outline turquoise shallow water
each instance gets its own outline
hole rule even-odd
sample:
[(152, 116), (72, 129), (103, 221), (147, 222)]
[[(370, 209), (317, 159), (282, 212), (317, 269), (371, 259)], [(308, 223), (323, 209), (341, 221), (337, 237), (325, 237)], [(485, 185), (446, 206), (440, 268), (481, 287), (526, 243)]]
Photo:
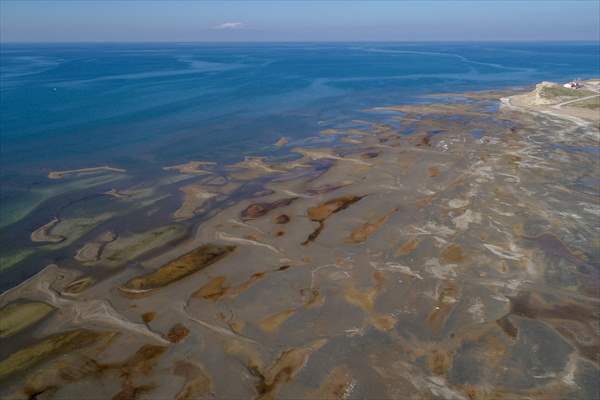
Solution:
[(46, 176), (49, 171), (104, 165), (125, 168), (138, 182), (155, 176), (163, 166), (193, 160), (234, 162), (246, 155), (263, 154), (273, 151), (272, 144), (282, 135), (299, 142), (325, 128), (338, 126), (360, 116), (360, 110), (371, 107), (418, 101), (420, 96), (433, 93), (530, 86), (542, 80), (564, 80), (600, 76), (600, 43), (379, 43), (211, 44), (170, 43), (150, 44), (3, 44), (0, 48), (0, 171), (2, 182), (0, 193), (0, 251), (28, 242), (31, 231), (48, 220), (65, 202), (80, 201), (78, 196), (53, 203), (51, 199), (64, 193), (54, 191)]

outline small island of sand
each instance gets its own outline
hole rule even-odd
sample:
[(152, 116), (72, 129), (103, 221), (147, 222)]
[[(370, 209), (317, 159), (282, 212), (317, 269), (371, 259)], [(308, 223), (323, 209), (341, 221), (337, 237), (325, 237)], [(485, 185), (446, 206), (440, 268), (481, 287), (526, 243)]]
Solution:
[(213, 162), (199, 161), (191, 161), (186, 163), (170, 166), (163, 167), (163, 170), (168, 171), (177, 171), (183, 174), (206, 174), (211, 173), (201, 167), (209, 166), (217, 164)]
[(94, 167), (77, 169), (60, 171), (52, 171), (48, 173), (48, 179), (62, 179), (69, 176), (74, 175), (86, 175), (99, 173), (103, 172), (124, 173), (127, 171), (124, 169), (116, 168), (108, 166), (97, 166), (99, 167)]

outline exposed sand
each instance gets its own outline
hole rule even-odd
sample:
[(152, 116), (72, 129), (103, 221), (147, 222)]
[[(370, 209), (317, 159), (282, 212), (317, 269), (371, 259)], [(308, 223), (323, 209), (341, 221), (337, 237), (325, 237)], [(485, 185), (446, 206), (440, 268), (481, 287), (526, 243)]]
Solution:
[(77, 169), (60, 171), (55, 171), (49, 172), (48, 177), (50, 179), (62, 179), (69, 176), (73, 175), (77, 176), (80, 175), (84, 175), (95, 174), (104, 172), (123, 173), (127, 170), (106, 166), (100, 166), (98, 167), (94, 167)]
[(64, 236), (57, 235), (53, 235), (49, 232), (61, 221), (58, 218), (54, 217), (46, 224), (38, 228), (31, 233), (31, 242), (39, 242), (58, 243), (66, 239)]
[[(578, 103), (590, 99), (600, 97), (600, 88), (596, 80), (592, 80), (583, 82), (584, 88), (575, 90), (573, 89), (562, 89), (562, 86), (549, 82), (545, 82), (538, 84), (532, 92), (510, 96), (502, 99), (506, 106), (533, 112), (543, 113), (561, 118), (565, 118), (575, 122), (589, 121), (597, 127), (600, 123), (600, 109), (589, 109), (577, 107)], [(573, 91), (572, 95), (550, 97), (544, 95), (544, 88), (556, 88), (564, 92)]]
[(274, 145), (274, 146), (278, 147), (282, 147), (290, 142), (289, 141), (286, 137), (282, 137), (278, 139)]
[(195, 184), (182, 187), (181, 190), (184, 194), (183, 202), (180, 208), (174, 212), (174, 219), (187, 219), (193, 217), (195, 210), (202, 206), (207, 200), (217, 196), (217, 193), (207, 191), (206, 189), (200, 185), (193, 185)]
[(211, 172), (204, 169), (202, 167), (215, 165), (215, 162), (197, 161), (191, 161), (187, 163), (171, 166), (163, 167), (164, 170), (169, 171), (177, 171), (183, 174), (206, 174)]

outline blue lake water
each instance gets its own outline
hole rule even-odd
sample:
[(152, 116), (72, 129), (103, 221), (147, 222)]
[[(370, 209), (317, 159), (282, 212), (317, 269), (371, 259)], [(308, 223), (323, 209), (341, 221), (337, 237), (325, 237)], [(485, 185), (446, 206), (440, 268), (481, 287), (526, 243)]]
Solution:
[(413, 101), (423, 94), (531, 85), (542, 80), (563, 80), (600, 75), (600, 43), (349, 43), (323, 44), (162, 44), (3, 44), (0, 50), (0, 106), (2, 200), (4, 204), (17, 202), (28, 193), (22, 189), (39, 181), (48, 171), (108, 164), (142, 174), (169, 163), (196, 160), (234, 161), (246, 154), (261, 153), (282, 135), (296, 140), (312, 135), (322, 128), (346, 121), (363, 108)]

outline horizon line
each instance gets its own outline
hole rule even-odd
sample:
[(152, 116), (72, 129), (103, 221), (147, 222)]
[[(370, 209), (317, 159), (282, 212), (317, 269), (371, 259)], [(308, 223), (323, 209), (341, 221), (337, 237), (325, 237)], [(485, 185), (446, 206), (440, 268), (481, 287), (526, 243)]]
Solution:
[(128, 41), (114, 40), (93, 40), (71, 41), (4, 41), (0, 40), (0, 45), (7, 44), (131, 44), (172, 43), (183, 44), (194, 43), (217, 44), (235, 43), (239, 44), (250, 43), (520, 43), (524, 42), (549, 43), (600, 43), (600, 39), (501, 39), (479, 40), (455, 39), (457, 40), (447, 40), (428, 39), (424, 40), (332, 40), (328, 41), (314, 40), (245, 40), (241, 41), (237, 40), (132, 40)]

